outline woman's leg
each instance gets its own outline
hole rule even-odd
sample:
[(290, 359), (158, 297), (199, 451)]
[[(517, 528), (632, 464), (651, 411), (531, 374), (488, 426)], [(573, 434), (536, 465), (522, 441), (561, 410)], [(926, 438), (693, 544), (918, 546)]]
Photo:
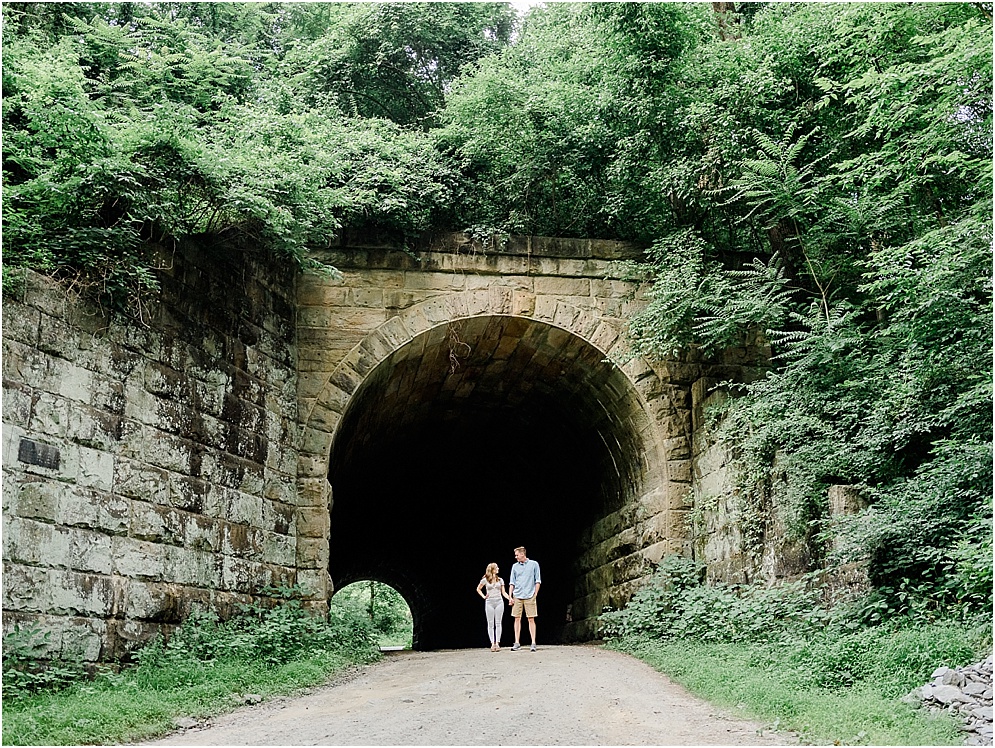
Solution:
[(498, 599), (494, 605), (494, 615), (495, 619), (494, 628), (494, 637), (493, 639), (496, 647), (499, 647), (502, 633), (502, 622), (504, 609), (503, 600)]
[(487, 621), (488, 633), (492, 647), (499, 641), (499, 634), (497, 639), (495, 636), (495, 629), (500, 626), (500, 619), (496, 615), (496, 611), (500, 610), (491, 603), (493, 602), (489, 600), (485, 602), (485, 612)]

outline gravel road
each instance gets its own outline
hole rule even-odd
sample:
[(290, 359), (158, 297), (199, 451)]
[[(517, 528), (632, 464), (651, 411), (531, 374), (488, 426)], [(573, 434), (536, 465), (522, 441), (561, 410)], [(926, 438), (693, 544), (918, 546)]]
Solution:
[(148, 745), (711, 745), (784, 745), (798, 741), (722, 711), (691, 695), (663, 675), (634, 658), (593, 645), (539, 647), (538, 652), (483, 649), (395, 653), (336, 682), (297, 697), (272, 700), (215, 718), (207, 725), (180, 731)]

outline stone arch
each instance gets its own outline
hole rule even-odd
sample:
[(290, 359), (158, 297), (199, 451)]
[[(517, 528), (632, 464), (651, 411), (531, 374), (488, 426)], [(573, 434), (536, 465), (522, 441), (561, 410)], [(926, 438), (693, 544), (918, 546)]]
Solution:
[[(603, 360), (620, 360), (628, 354), (619, 320), (603, 317), (560, 300), (532, 297), (509, 289), (491, 288), (434, 297), (412, 306), (377, 327), (355, 346), (328, 376), (317, 398), (302, 415), (301, 470), (297, 532), (299, 580), (320, 594), (328, 592), (328, 546), (334, 502), (328, 478), (335, 441), (358, 394), (404, 347), (439, 339), (440, 332), (469, 326), (477, 331), (515, 324), (529, 326), (552, 350), (585, 351), (586, 360), (592, 360), (592, 351)], [(577, 561), (589, 570), (579, 582), (574, 604), (585, 610), (566, 636), (585, 639), (593, 634), (593, 618), (604, 604), (619, 604), (652, 560), (683, 547), (680, 517), (687, 490), (686, 460), (688, 450), (687, 433), (672, 433), (673, 392), (644, 360), (634, 357), (622, 365), (604, 364), (615, 374), (605, 375), (615, 398), (632, 403), (623, 410), (628, 423), (607, 428), (604, 454), (615, 460), (628, 454), (621, 443), (628, 433), (641, 447), (628, 449), (639, 454), (639, 485), (624, 506), (614, 507), (585, 531), (590, 558)], [(377, 569), (364, 572), (390, 583)], [(394, 581), (410, 589), (414, 586), (406, 577)], [(619, 476), (634, 469), (616, 465)]]
[[(464, 292), (432, 298), (412, 306), (381, 324), (350, 351), (328, 376), (318, 396), (310, 403), (302, 417), (301, 451), (312, 459), (329, 456), (335, 429), (353, 393), (369, 372), (394, 351), (434, 327), (469, 317), (505, 315), (521, 316), (552, 325), (575, 335), (602, 351), (609, 360), (626, 362), (618, 366), (645, 401), (647, 410), (655, 415), (663, 405), (659, 400), (667, 388), (642, 357), (630, 357), (620, 320), (602, 317), (593, 312), (562, 301), (540, 300), (539, 308), (534, 308), (535, 296), (523, 303), (521, 294), (514, 294), (510, 289), (496, 288)], [(676, 438), (687, 439), (686, 434)]]

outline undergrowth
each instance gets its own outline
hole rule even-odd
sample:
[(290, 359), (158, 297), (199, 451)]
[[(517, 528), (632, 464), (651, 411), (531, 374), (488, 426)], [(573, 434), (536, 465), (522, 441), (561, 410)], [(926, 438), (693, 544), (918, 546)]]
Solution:
[(928, 745), (960, 744), (962, 737), (953, 718), (936, 717), (901, 700), (912, 689), (927, 682), (937, 665), (958, 666), (978, 661), (991, 652), (992, 630), (990, 617), (936, 619), (898, 615), (870, 625), (866, 600), (830, 608), (822, 606), (818, 588), (802, 582), (775, 587), (701, 584), (698, 569), (691, 560), (668, 556), (625, 609), (602, 614), (603, 631), (611, 647), (632, 654), (676, 679), (698, 695), (786, 731), (796, 732), (803, 742), (822, 744)]
[(168, 638), (157, 638), (133, 654), (133, 662), (116, 672), (106, 667), (90, 679), (81, 668), (59, 660), (41, 660), (37, 657), (47, 642), (39, 630), (21, 629), (5, 638), (3, 666), (3, 745), (68, 745), (131, 742), (156, 736), (173, 728), (176, 717), (202, 718), (240, 706), (243, 694), (252, 693), (265, 697), (288, 693), (325, 682), (334, 674), (354, 664), (370, 662), (380, 656), (370, 621), (342, 610), (334, 611), (327, 617), (313, 615), (302, 606), (294, 591), (270, 591), (285, 598), (275, 607), (244, 606), (239, 614), (224, 622), (207, 612), (195, 612)]

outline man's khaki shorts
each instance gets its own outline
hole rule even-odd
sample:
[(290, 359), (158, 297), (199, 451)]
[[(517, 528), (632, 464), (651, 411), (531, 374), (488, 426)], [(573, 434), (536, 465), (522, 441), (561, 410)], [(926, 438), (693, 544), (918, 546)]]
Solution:
[(512, 616), (515, 618), (520, 618), (524, 607), (526, 617), (533, 618), (537, 616), (537, 603), (535, 597), (523, 600), (515, 597), (512, 609)]

